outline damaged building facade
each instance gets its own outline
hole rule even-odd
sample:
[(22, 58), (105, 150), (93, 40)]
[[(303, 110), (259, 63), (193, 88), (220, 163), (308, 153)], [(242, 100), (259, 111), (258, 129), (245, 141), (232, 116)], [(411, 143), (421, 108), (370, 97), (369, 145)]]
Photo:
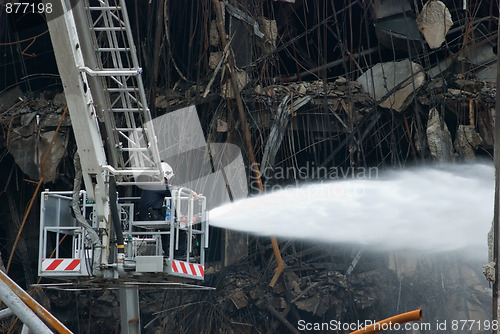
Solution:
[[(497, 62), (498, 4), (492, 1), (414, 1), (410, 0), (332, 1), (283, 0), (181, 1), (156, 0), (127, 2), (153, 118), (195, 104), (207, 143), (232, 143), (241, 148), (249, 185), (258, 176), (267, 190), (275, 186), (315, 181), (314, 170), (336, 171), (338, 178), (356, 177), (359, 168), (385, 169), (492, 159)], [(226, 257), (227, 240), (246, 244), (246, 238), (218, 230), (210, 283), (218, 292), (164, 292), (145, 296), (143, 311), (150, 319), (148, 330), (176, 332), (218, 332), (250, 333), (259, 332), (297, 332), (297, 321), (377, 319), (429, 303), (424, 295), (418, 297), (419, 305), (407, 296), (394, 297), (392, 289), (431, 289), (441, 305), (449, 303), (461, 304), (447, 319), (490, 319), (489, 291), (479, 269), (450, 255), (443, 262), (389, 254), (365, 255), (356, 247), (342, 249), (283, 241), (280, 245), (287, 269), (274, 289), (267, 288), (275, 266), (269, 240), (251, 237), (244, 251)], [(0, 196), (0, 250), (4, 264), (25, 287), (36, 282), (36, 258), (28, 255), (37, 253), (38, 199), (40, 189), (72, 189), (74, 173), (72, 162), (76, 147), (44, 17), (25, 16), (1, 11), (0, 18), (0, 111), (2, 134), (0, 141)], [(47, 292), (47, 303), (75, 326), (102, 326), (107, 318), (117, 319), (116, 297), (110, 292), (98, 295), (77, 295), (67, 292)], [(427, 272), (432, 267), (448, 268), (449, 277)], [(79, 322), (67, 310), (80, 302)], [(203, 310), (178, 306), (195, 304), (200, 299)], [(290, 170), (307, 172), (282, 175), (276, 173)], [(12, 327), (12, 322), (5, 321), (0, 329)], [(164, 311), (176, 307), (179, 313)], [(9, 1), (0, 2), (3, 10)], [(443, 290), (435, 288), (443, 281)], [(383, 286), (390, 281), (391, 290)], [(249, 192), (259, 192), (250, 186)]]

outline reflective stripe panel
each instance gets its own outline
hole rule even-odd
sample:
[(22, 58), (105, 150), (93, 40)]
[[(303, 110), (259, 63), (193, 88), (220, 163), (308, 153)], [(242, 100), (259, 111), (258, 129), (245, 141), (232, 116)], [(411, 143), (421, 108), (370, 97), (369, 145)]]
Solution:
[(80, 259), (43, 259), (42, 262), (42, 271), (56, 271), (60, 272), (71, 271), (80, 271), (81, 261)]
[(174, 273), (178, 273), (187, 275), (192, 276), (204, 278), (204, 269), (203, 265), (195, 264), (177, 260), (173, 260), (172, 263), (172, 270)]

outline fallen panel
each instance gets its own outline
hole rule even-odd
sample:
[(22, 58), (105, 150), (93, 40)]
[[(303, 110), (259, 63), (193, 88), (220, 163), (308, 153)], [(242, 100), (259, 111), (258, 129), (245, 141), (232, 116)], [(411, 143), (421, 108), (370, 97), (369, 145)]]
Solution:
[(401, 111), (405, 109), (411, 101), (416, 91), (422, 86), (425, 81), (425, 74), (422, 66), (407, 60), (397, 62), (379, 63), (361, 75), (356, 81), (361, 84), (366, 92), (383, 107)]
[(416, 20), (419, 29), (431, 49), (439, 48), (445, 40), (446, 35), (453, 24), (450, 12), (444, 3), (440, 1), (428, 1), (423, 7)]
[(432, 108), (429, 112), (429, 116), (426, 130), (428, 143), (431, 155), (434, 159), (440, 162), (447, 162), (452, 160), (453, 154), (453, 148), (451, 135), (449, 131), (445, 122), (441, 120), (439, 113), (436, 108)]
[(475, 126), (469, 125), (464, 125), (460, 124), (458, 128), (455, 139), (454, 146), (456, 151), (460, 156), (466, 160), (471, 160), (475, 159), (475, 151), (483, 142), (482, 138), (476, 130)]

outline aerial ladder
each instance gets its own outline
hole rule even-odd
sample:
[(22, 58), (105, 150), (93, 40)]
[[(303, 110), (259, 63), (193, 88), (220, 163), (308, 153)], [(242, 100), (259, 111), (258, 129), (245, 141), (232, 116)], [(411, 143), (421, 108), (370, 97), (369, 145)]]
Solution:
[[(70, 191), (43, 191), (41, 198), (39, 276), (69, 280), (91, 284), (95, 282), (181, 282), (204, 279), (205, 250), (208, 246), (208, 221), (206, 213), (206, 197), (196, 196), (188, 189), (178, 188), (172, 190), (172, 197), (165, 198), (165, 206), (171, 209), (171, 218), (159, 221), (140, 221), (135, 219), (138, 199), (133, 197), (121, 198), (117, 195), (117, 186), (146, 186), (162, 182), (161, 158), (141, 76), (142, 70), (138, 61), (126, 7), (124, 0), (69, 0), (43, 1), (51, 4), (51, 12), (46, 13), (48, 27), (67, 103), (77, 146), (75, 188)], [(137, 289), (121, 289), (122, 333), (140, 333), (140, 328)], [(180, 232), (187, 235), (188, 252), (181, 257), (177, 254)], [(161, 248), (161, 238), (170, 238), (168, 253)], [(79, 190), (80, 170), (86, 190)]]

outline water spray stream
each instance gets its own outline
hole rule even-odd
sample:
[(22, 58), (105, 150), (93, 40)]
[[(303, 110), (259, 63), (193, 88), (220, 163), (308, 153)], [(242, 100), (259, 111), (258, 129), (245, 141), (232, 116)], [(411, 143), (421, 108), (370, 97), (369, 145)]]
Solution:
[(465, 249), (469, 255), (485, 261), (487, 257), (487, 234), (490, 228), (493, 215), (494, 185), (494, 167), (490, 164), (475, 163), (440, 167), (412, 168), (384, 173), (376, 179), (354, 179), (314, 183), (273, 192), (265, 195), (253, 197), (216, 208), (210, 212), (210, 225), (267, 236), (272, 235), (290, 238), (318, 240), (336, 243), (352, 243), (365, 244), (378, 249), (410, 249), (426, 251), (445, 251)]

